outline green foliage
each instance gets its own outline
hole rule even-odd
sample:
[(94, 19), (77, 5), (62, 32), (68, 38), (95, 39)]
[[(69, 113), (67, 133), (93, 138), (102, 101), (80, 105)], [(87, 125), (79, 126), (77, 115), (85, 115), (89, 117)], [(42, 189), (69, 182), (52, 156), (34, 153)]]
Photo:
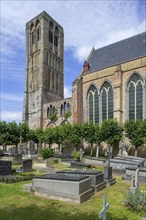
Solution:
[(45, 141), (44, 140), (44, 130), (41, 128), (39, 128), (34, 131), (35, 132), (36, 142), (37, 143)]
[(94, 124), (92, 123), (83, 123), (81, 129), (82, 127), (82, 136), (85, 140), (91, 144), (92, 147), (93, 143), (96, 143), (96, 131), (95, 133), (96, 129), (96, 128)]
[(65, 137), (64, 128), (64, 126), (58, 126), (53, 129), (54, 131), (54, 142), (59, 145), (62, 144), (62, 143), (65, 139), (66, 135)]
[(47, 128), (44, 132), (44, 142), (49, 144), (49, 147), (53, 142), (54, 144), (54, 128), (51, 127)]
[[(139, 145), (140, 147), (144, 142), (143, 134), (142, 127), (143, 129), (142, 121), (138, 120), (134, 121), (136, 120), (129, 120), (131, 121), (126, 121), (124, 125), (127, 137), (131, 140), (130, 141), (135, 147), (136, 149)], [(144, 124), (145, 126), (145, 121)]]
[(18, 128), (19, 132), (19, 136), (20, 138), (20, 133), (22, 137), (24, 142), (28, 141), (28, 137), (29, 129), (28, 125), (25, 123), (19, 123)]
[(78, 160), (80, 158), (80, 154), (79, 151), (76, 151), (74, 150), (71, 155), (74, 159), (74, 160)]
[(46, 159), (54, 156), (54, 151), (52, 149), (44, 148), (46, 149), (42, 149), (41, 154), (44, 160)]
[(82, 138), (82, 130), (80, 125), (79, 124), (75, 124), (73, 125), (69, 125), (65, 128), (68, 128), (68, 132), (67, 139), (71, 144), (78, 145), (80, 142), (81, 144)]
[(66, 112), (64, 115), (64, 119), (66, 120), (71, 116), (71, 112)]
[(50, 122), (54, 122), (53, 123), (57, 121), (58, 117), (57, 116), (57, 112), (52, 114), (49, 116), (49, 119), (52, 121)]
[(24, 181), (32, 180), (35, 175), (33, 174), (24, 174), (22, 175), (16, 175), (4, 176), (0, 176), (0, 182), (5, 183), (12, 183)]
[(110, 119), (108, 120), (106, 120), (102, 122), (100, 132), (101, 132), (100, 134), (101, 140), (105, 142), (111, 146), (113, 146), (115, 143), (120, 141), (122, 137), (123, 127), (120, 125), (119, 124), (116, 120)]
[(145, 137), (146, 137), (146, 119), (144, 119), (141, 124), (139, 128), (141, 133), (142, 133), (142, 136)]
[(124, 203), (123, 201), (124, 206), (125, 206), (134, 211), (138, 212), (144, 210), (142, 211), (146, 211), (146, 195), (142, 194), (139, 189), (136, 189), (134, 194), (132, 193), (130, 189), (128, 189), (125, 195), (125, 198), (126, 196)]

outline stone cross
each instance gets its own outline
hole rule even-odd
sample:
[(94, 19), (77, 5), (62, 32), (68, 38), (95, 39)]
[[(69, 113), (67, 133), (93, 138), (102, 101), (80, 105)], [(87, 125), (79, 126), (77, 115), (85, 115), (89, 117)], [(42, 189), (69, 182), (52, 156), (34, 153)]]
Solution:
[(84, 152), (81, 147), (79, 151), (80, 155), (80, 162), (82, 162), (82, 159)]
[(106, 211), (107, 211), (109, 207), (109, 203), (106, 202), (106, 195), (104, 195), (103, 198), (103, 207), (99, 214), (99, 219), (103, 218), (102, 219), (102, 220), (106, 220)]

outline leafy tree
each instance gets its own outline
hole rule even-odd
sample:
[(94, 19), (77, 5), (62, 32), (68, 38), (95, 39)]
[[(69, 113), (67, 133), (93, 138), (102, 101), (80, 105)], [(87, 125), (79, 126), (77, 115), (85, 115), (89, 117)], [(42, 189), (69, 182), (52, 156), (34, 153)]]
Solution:
[(54, 123), (58, 120), (57, 113), (57, 112), (52, 114), (49, 116), (49, 120), (50, 119), (52, 123)]
[(101, 129), (99, 124), (96, 124), (95, 127), (95, 131), (96, 141), (97, 147), (96, 152), (96, 156), (98, 159), (99, 152), (99, 148), (100, 144), (102, 141), (102, 137), (101, 130), (99, 129)]
[(123, 129), (124, 128), (120, 125), (119, 124), (116, 120), (110, 119), (108, 120), (106, 120), (102, 122), (100, 129), (100, 139), (108, 144), (109, 150), (110, 152), (110, 147), (113, 147), (115, 143), (120, 141), (122, 137)]
[(7, 143), (10, 144), (15, 144), (17, 148), (17, 146), (20, 140), (20, 135), (19, 128), (16, 122), (15, 121), (13, 122), (9, 122), (8, 125), (8, 130)]
[(18, 127), (19, 133), (22, 137), (24, 142), (28, 141), (28, 137), (29, 131), (30, 130), (27, 123), (19, 123)]
[(126, 136), (130, 139), (130, 143), (131, 142), (134, 147), (135, 145), (135, 156), (137, 156), (137, 148), (143, 144), (144, 144), (144, 140), (143, 133), (141, 128), (142, 124), (142, 121), (138, 120), (134, 121), (136, 120), (129, 120), (131, 121), (126, 121), (124, 125), (126, 133)]
[(58, 126), (54, 128), (54, 141), (57, 145), (58, 144), (59, 151), (61, 152), (61, 145), (65, 139), (66, 137), (65, 132), (65, 128), (64, 130), (65, 125), (63, 126)]
[(4, 121), (1, 122), (0, 120), (0, 145), (6, 146), (5, 145), (7, 144), (8, 130), (8, 124)]
[(54, 128), (50, 127), (48, 128), (44, 131), (44, 142), (49, 144), (49, 147), (51, 147), (51, 144), (54, 143), (54, 131), (53, 133)]
[(82, 139), (82, 134), (81, 125), (77, 124), (73, 124), (75, 125), (69, 125), (64, 128), (67, 129), (68, 129), (66, 136), (67, 139), (70, 143), (75, 145), (75, 149), (77, 146), (77, 145), (81, 143)]
[(41, 154), (44, 160), (46, 159), (54, 156), (54, 151), (51, 149), (44, 148), (46, 149), (42, 149)]
[(64, 119), (66, 120), (71, 116), (71, 112), (66, 112), (64, 115)]
[(93, 144), (96, 143), (97, 138), (96, 137), (96, 128), (94, 124), (92, 123), (86, 123), (82, 124), (82, 135), (85, 140), (90, 143), (91, 147), (91, 155), (92, 157), (93, 148)]
[(34, 131), (35, 133), (36, 139), (36, 143), (42, 142), (41, 143), (44, 141), (44, 130), (41, 128), (39, 128)]
[(146, 138), (146, 119), (144, 119), (141, 124), (140, 127), (140, 131), (142, 134), (142, 136)]

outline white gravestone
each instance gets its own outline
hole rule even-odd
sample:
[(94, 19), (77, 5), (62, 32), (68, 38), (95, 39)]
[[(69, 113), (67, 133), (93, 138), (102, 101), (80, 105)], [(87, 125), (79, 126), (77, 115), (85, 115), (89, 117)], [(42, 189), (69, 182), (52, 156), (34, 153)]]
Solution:
[(103, 207), (99, 214), (99, 219), (106, 220), (106, 213), (109, 207), (109, 203), (106, 202), (106, 195), (104, 195), (103, 198)]

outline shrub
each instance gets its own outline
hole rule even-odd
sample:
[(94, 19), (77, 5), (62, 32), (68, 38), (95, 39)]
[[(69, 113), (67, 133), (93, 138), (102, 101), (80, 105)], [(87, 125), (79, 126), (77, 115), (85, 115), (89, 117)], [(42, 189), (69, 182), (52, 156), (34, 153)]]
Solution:
[(44, 148), (46, 149), (42, 149), (41, 154), (44, 160), (46, 159), (54, 156), (54, 151), (52, 149)]
[(58, 159), (54, 159), (54, 163), (57, 164), (58, 164), (59, 160), (58, 162)]
[(136, 189), (134, 194), (132, 193), (130, 189), (128, 189), (128, 193), (127, 191), (125, 198), (126, 197), (125, 201), (123, 202), (124, 206), (132, 210), (137, 212), (142, 211), (140, 210), (146, 211), (146, 195), (142, 193), (139, 189)]
[(74, 160), (78, 160), (80, 158), (80, 154), (79, 151), (73, 151), (72, 154), (71, 154), (74, 159)]

